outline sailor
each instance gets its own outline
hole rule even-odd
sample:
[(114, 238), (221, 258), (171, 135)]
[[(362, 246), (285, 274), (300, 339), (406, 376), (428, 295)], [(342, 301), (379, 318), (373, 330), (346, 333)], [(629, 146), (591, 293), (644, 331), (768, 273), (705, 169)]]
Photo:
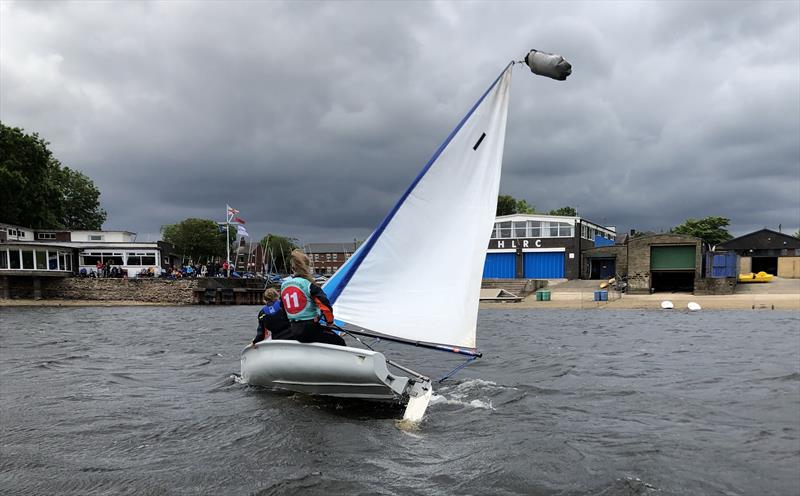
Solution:
[(293, 250), (291, 254), (291, 267), (294, 274), (281, 284), (281, 302), (290, 322), (290, 330), (289, 337), (284, 338), (306, 343), (311, 342), (318, 342), (342, 346), (346, 346), (345, 341), (338, 335), (320, 324), (321, 317), (329, 325), (334, 324), (334, 319), (331, 305), (324, 291), (314, 281), (309, 268), (310, 263), (308, 258), (301, 250)]
[(273, 288), (269, 288), (264, 292), (263, 299), (265, 306), (259, 311), (258, 318), (258, 326), (256, 338), (251, 342), (255, 345), (258, 342), (267, 339), (285, 339), (289, 332), (290, 324), (286, 313), (281, 304), (279, 292)]

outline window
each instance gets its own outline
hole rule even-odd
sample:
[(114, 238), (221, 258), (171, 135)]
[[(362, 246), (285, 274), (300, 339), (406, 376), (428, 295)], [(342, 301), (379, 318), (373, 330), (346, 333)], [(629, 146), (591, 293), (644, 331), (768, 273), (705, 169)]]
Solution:
[(541, 221), (529, 221), (530, 237), (537, 238), (542, 236), (542, 234)]
[(19, 237), (23, 238), (26, 237), (26, 233), (23, 231), (18, 231), (18, 233)]
[(513, 222), (514, 236), (516, 238), (527, 238), (527, 221), (520, 221), (522, 222), (516, 221), (518, 222)]
[(338, 259), (338, 255), (337, 253), (333, 253), (332, 256), (333, 261), (337, 261)]
[(90, 241), (101, 241), (103, 240), (103, 236), (101, 235), (89, 235), (88, 237)]
[(500, 238), (511, 238), (511, 227), (512, 223), (509, 221), (499, 223), (498, 236)]
[(3, 250), (1, 251), (0, 252), (0, 269), (7, 269), (8, 267), (8, 252), (7, 250)]
[(559, 237), (573, 237), (574, 235), (573, 226), (569, 223), (563, 222), (559, 222)]
[(45, 251), (37, 250), (35, 252), (35, 264), (37, 270), (47, 270), (47, 256)]
[(82, 255), (80, 258), (80, 265), (85, 266), (94, 266), (101, 261), (101, 257), (98, 255)]
[(47, 252), (48, 258), (48, 269), (51, 270), (59, 270), (58, 263), (58, 252), (50, 251)]
[(33, 251), (29, 250), (22, 250), (22, 269), (32, 270), (34, 267), (34, 256)]
[(55, 233), (38, 233), (37, 235), (38, 239), (55, 239), (56, 237)]
[(14, 269), (21, 269), (20, 256), (20, 252), (18, 249), (9, 250), (9, 268)]
[[(155, 252), (132, 252), (127, 254), (127, 261), (124, 265), (131, 266), (155, 266), (157, 258)], [(121, 257), (114, 261), (117, 263), (121, 263)]]
[(71, 257), (69, 253), (65, 252), (59, 252), (60, 268), (62, 270), (70, 270), (71, 268)]
[(549, 237), (558, 237), (559, 233), (559, 224), (561, 223), (555, 222), (550, 222), (549, 225)]
[(332, 254), (328, 253), (326, 255), (326, 261), (331, 261), (331, 255)]
[(314, 257), (314, 261), (319, 261), (319, 254), (314, 254), (313, 257)]

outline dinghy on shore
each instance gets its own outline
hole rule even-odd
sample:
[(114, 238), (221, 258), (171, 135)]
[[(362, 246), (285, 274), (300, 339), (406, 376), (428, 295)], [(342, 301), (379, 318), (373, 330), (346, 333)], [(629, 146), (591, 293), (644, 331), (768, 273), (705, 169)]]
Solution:
[[(446, 139), (374, 232), (323, 287), (334, 309), (337, 328), (352, 337), (365, 336), (467, 356), (469, 361), (481, 356), (476, 347), (476, 325), (485, 252), (494, 222), (501, 172), (512, 69), (516, 62), (511, 62), (494, 81)], [(421, 420), (432, 394), (432, 385), (428, 377), (385, 358), (383, 354), (373, 350), (313, 343), (267, 340), (246, 347), (241, 356), (241, 376), (246, 383), (334, 397), (407, 402), (404, 418), (413, 421)], [(532, 72), (563, 81), (572, 69), (562, 57), (532, 50), (525, 59)], [(442, 242), (458, 239), (457, 245), (448, 247), (446, 256), (432, 257), (441, 250)], [(423, 283), (408, 274), (426, 274)], [(394, 303), (385, 300), (389, 294)]]

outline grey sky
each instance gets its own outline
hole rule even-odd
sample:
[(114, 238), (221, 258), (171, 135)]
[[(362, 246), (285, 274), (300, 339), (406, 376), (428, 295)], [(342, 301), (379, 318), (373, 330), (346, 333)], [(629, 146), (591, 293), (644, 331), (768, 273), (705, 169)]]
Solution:
[(100, 188), (102, 205), (110, 213), (105, 228), (137, 231), (142, 239), (157, 237), (160, 226), (190, 217), (222, 219), (226, 202), (239, 209), (254, 238), (271, 232), (316, 242), (361, 239), (375, 227), (448, 133), (510, 59), (520, 59), (531, 47), (559, 53), (574, 63), (573, 75), (565, 83), (534, 77), (522, 67), (514, 75), (501, 192), (528, 200), (541, 211), (572, 204), (588, 219), (625, 229), (664, 230), (690, 217), (730, 216), (734, 235), (767, 226), (794, 233), (800, 223), (800, 4), (796, 2), (409, 2), (42, 2), (1, 2), (0, 13), (0, 120), (44, 136), (61, 162), (87, 173)]

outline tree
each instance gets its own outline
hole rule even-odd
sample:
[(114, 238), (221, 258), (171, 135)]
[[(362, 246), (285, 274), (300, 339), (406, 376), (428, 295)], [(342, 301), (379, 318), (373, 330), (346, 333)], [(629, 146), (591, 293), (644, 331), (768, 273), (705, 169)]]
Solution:
[(290, 265), (290, 255), (293, 250), (299, 247), (299, 243), (297, 239), (273, 234), (267, 234), (260, 242), (266, 254), (266, 259), (268, 264), (272, 271), (281, 271), (287, 273), (291, 270)]
[(535, 213), (535, 207), (528, 204), (526, 200), (518, 200), (509, 195), (500, 195), (498, 196), (496, 216), (516, 214), (531, 214)]
[(566, 206), (558, 209), (550, 210), (548, 215), (571, 216), (577, 216), (577, 210), (570, 206)]
[(799, 238), (800, 238), (800, 230), (798, 230), (794, 235), (794, 237)]
[(35, 228), (59, 227), (57, 213), (60, 209), (59, 191), (54, 176), (54, 161), (45, 141), (36, 134), (26, 135), (21, 128), (11, 128), (0, 123), (0, 204), (4, 205), (0, 211), (0, 218), (4, 222)]
[(671, 233), (691, 235), (700, 238), (706, 243), (710, 245), (716, 245), (734, 238), (726, 229), (730, 222), (729, 218), (709, 216), (702, 219), (697, 219), (689, 218), (682, 224), (671, 229)]
[(221, 232), (217, 223), (209, 219), (188, 218), (176, 224), (162, 226), (162, 234), (164, 241), (173, 244), (178, 252), (185, 257), (195, 261), (208, 260), (215, 257), (226, 257), (226, 235), (224, 231)]
[(100, 192), (90, 179), (84, 173), (65, 167), (59, 171), (60, 179), (58, 185), (63, 201), (62, 210), (59, 221), (66, 229), (85, 230), (99, 230), (106, 219), (107, 215), (105, 211), (101, 209), (99, 200)]
[(35, 228), (99, 229), (106, 218), (106, 212), (99, 208), (99, 191), (88, 177), (67, 167), (62, 168), (60, 162), (53, 157), (47, 142), (36, 134), (25, 134), (22, 129), (9, 127), (0, 122), (0, 206), (0, 221)]

